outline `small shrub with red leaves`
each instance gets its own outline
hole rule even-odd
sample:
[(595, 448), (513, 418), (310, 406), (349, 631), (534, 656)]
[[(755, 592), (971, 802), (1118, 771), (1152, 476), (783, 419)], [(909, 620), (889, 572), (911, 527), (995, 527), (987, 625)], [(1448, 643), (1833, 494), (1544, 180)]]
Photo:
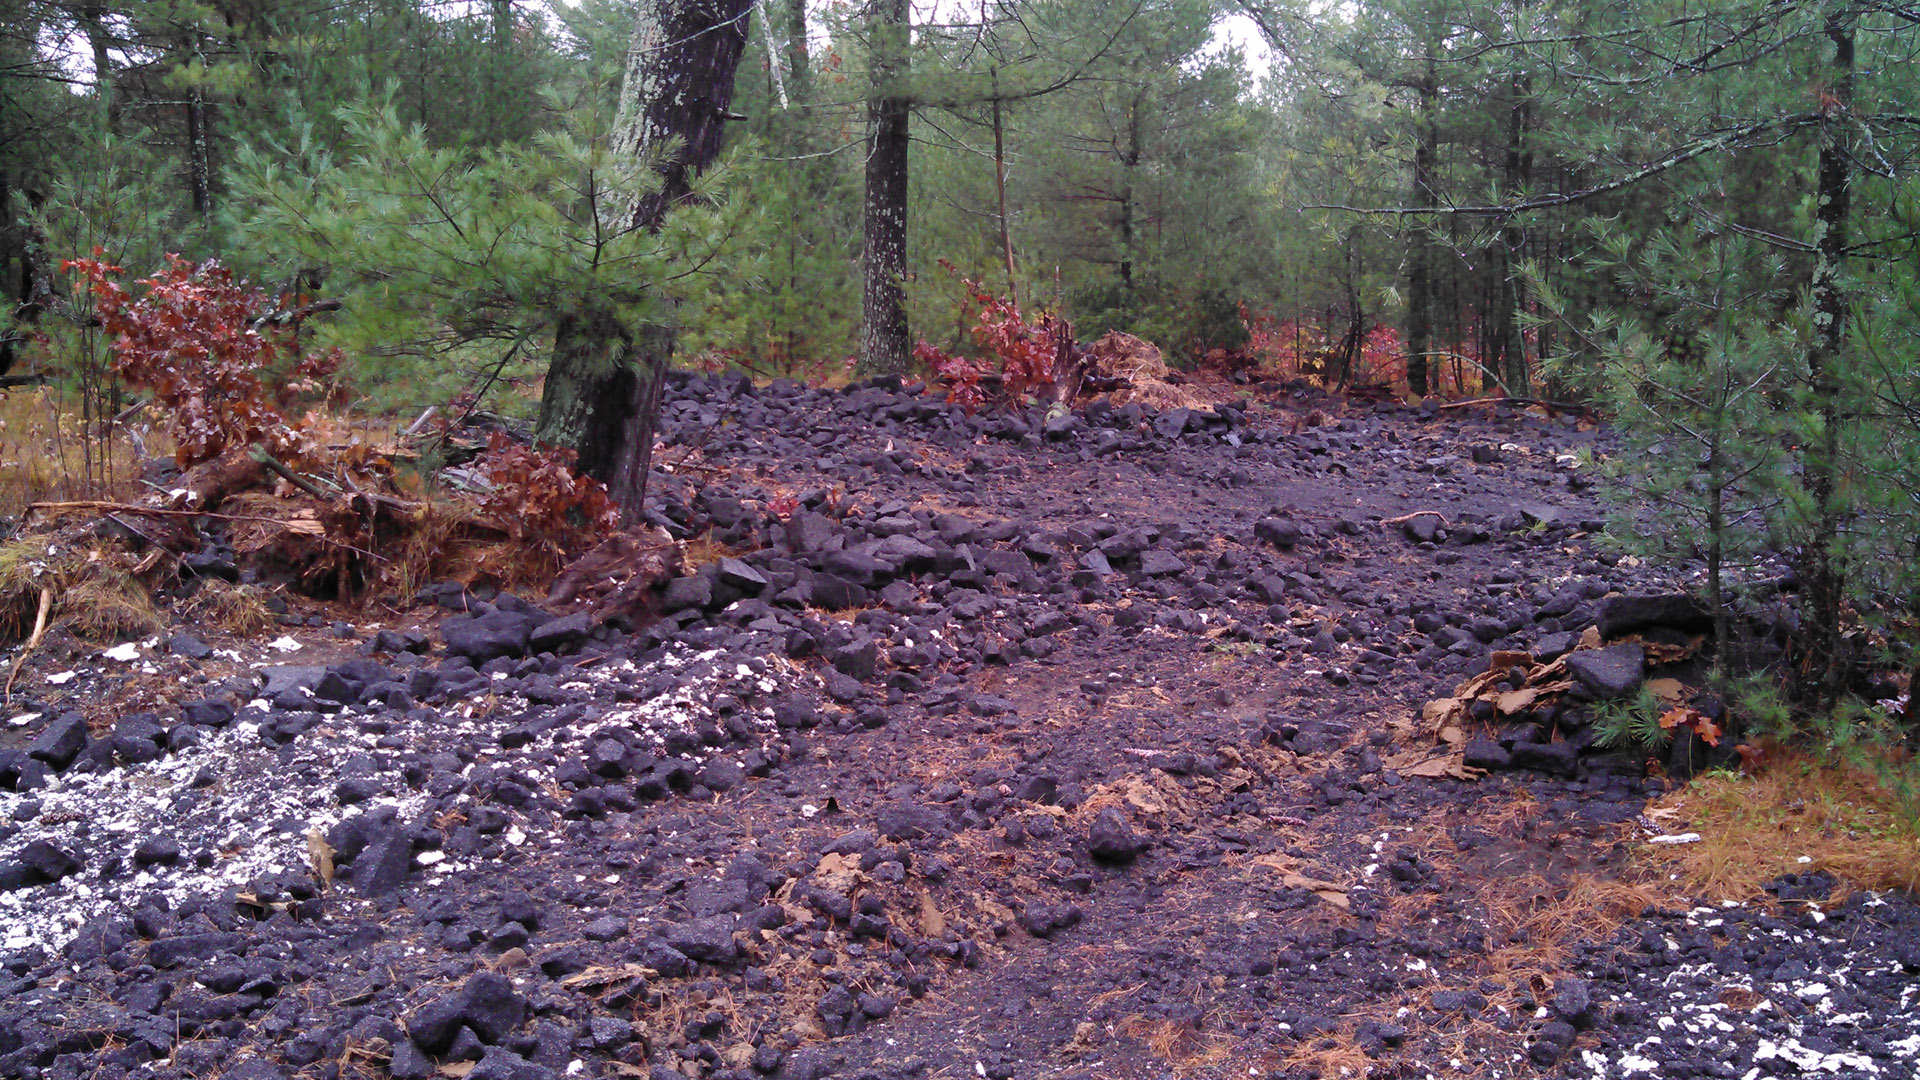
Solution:
[(987, 401), (983, 383), (988, 375), (997, 373), (1004, 401), (1021, 403), (1031, 390), (1054, 383), (1054, 364), (1063, 347), (1072, 348), (1069, 324), (1049, 315), (1036, 324), (1028, 323), (1013, 300), (995, 295), (979, 282), (960, 276), (956, 268), (943, 260), (941, 265), (959, 277), (966, 294), (963, 310), (978, 308), (969, 335), (974, 347), (981, 353), (981, 360), (956, 355), (923, 341), (915, 345), (914, 357), (949, 384), (949, 399), (971, 411)]
[(492, 487), (480, 502), (480, 512), (496, 520), (515, 542), (532, 546), (551, 558), (563, 560), (588, 548), (604, 534), (618, 530), (621, 517), (604, 484), (574, 471), (576, 455), (571, 450), (524, 445), (496, 432), (490, 436), (488, 449), (476, 460), (477, 471)]
[(258, 444), (286, 463), (308, 464), (318, 452), (309, 418), (289, 418), (275, 402), (275, 393), (309, 394), (342, 363), (339, 352), (303, 353), (293, 328), (273, 326), (260, 319), (273, 308), (267, 295), (213, 260), (197, 266), (171, 254), (163, 271), (135, 283), (145, 288), (137, 297), (118, 281), (122, 268), (97, 257), (65, 261), (61, 269), (78, 272), (104, 330), (111, 336), (115, 372), (131, 386), (150, 390), (165, 415), (181, 467), (211, 460), (229, 448)]

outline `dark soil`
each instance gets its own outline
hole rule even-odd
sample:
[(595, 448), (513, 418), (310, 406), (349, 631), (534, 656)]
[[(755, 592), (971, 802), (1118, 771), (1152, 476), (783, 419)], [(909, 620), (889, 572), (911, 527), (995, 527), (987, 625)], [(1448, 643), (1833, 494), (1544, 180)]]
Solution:
[(1601, 665), (1569, 699), (1488, 729), (1475, 754), (1498, 769), (1474, 781), (1411, 775), (1434, 752), (1418, 712), (1505, 650), (1557, 653), (1626, 597), (1671, 593), (1669, 575), (1607, 554), (1580, 455), (1606, 438), (1575, 418), (1338, 405), (1303, 391), (1220, 411), (967, 417), (917, 388), (884, 384), (837, 392), (694, 378), (668, 402), (658, 522), (720, 558), (667, 589), (662, 620), (628, 633), (456, 586), (428, 591), (408, 613), (289, 616), (280, 642), (222, 643), (210, 632), (101, 655), (46, 653), (29, 662), (0, 759), (0, 1075), (11, 1077), (870, 1077), (1913, 1076), (1920, 1053), (1920, 913), (1907, 897), (1851, 893), (1810, 872), (1736, 907), (1704, 907), (1648, 881), (1645, 762), (1592, 745), (1587, 700), (1638, 674)]

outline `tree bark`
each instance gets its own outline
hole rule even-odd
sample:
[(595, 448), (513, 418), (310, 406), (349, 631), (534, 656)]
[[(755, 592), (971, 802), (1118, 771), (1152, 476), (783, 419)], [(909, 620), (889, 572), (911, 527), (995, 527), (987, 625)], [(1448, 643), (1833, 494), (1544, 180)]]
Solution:
[(1136, 216), (1134, 184), (1134, 172), (1141, 160), (1142, 146), (1140, 115), (1144, 102), (1144, 92), (1137, 92), (1127, 108), (1128, 142), (1120, 161), (1122, 166), (1119, 205), (1119, 228), (1121, 244), (1119, 271), (1123, 302), (1129, 314), (1133, 313)]
[(997, 68), (993, 74), (995, 93), (991, 103), (991, 114), (994, 142), (994, 160), (999, 232), (1007, 279), (1008, 298), (1016, 310), (1020, 307), (1017, 290), (1015, 257), (1011, 236), (1007, 197), (1002, 108), (1002, 102), (998, 94)]
[[(1408, 300), (1406, 346), (1406, 371), (1409, 388), (1414, 395), (1424, 397), (1431, 391), (1429, 378), (1432, 328), (1431, 243), (1428, 224), (1416, 223), (1408, 232)], [(1437, 124), (1435, 116), (1437, 92), (1434, 47), (1430, 42), (1424, 78), (1418, 89), (1419, 101), (1412, 187), (1412, 197), (1416, 206), (1435, 206), (1434, 173), (1437, 155)]]
[[(214, 208), (211, 186), (211, 137), (210, 120), (204, 88), (197, 79), (190, 88), (186, 110), (189, 174), (193, 212), (203, 220), (211, 220)], [(196, 43), (192, 50), (196, 59), (200, 58), (200, 51)]]
[[(1525, 305), (1525, 287), (1519, 273), (1528, 238), (1517, 217), (1509, 216), (1501, 231), (1499, 268), (1496, 351), (1503, 362), (1497, 367), (1509, 396), (1528, 396), (1531, 376), (1520, 315)], [(1531, 179), (1531, 153), (1525, 136), (1530, 120), (1530, 78), (1517, 73), (1510, 80), (1511, 95), (1505, 173), (1507, 191), (1516, 196), (1527, 188)]]
[(863, 315), (861, 366), (872, 373), (906, 372), (912, 360), (904, 287), (907, 264), (907, 235), (910, 101), (902, 84), (908, 69), (909, 3), (905, 0), (873, 0), (868, 14), (872, 77), (868, 107), (869, 131), (865, 172)]
[(811, 82), (811, 71), (806, 16), (806, 0), (787, 0), (786, 50), (789, 67), (789, 83), (792, 100), (797, 103), (805, 103), (810, 96)]
[(1814, 335), (1808, 357), (1809, 386), (1821, 425), (1803, 458), (1803, 469), (1815, 516), (1801, 552), (1801, 573), (1807, 589), (1810, 671), (1819, 681), (1822, 698), (1835, 699), (1843, 681), (1840, 618), (1845, 579), (1837, 551), (1842, 511), (1840, 490), (1842, 413), (1839, 371), (1847, 341), (1846, 261), (1851, 190), (1851, 169), (1848, 142), (1855, 77), (1855, 51), (1852, 15), (1845, 5), (1834, 5), (1826, 16), (1825, 33), (1834, 48), (1826, 80), (1820, 127), (1814, 241), (1816, 260), (1810, 291)]
[(509, 118), (517, 109), (519, 102), (512, 100), (514, 88), (518, 85), (513, 72), (515, 17), (511, 0), (490, 0), (490, 33), (489, 44), (491, 70), (486, 91), (491, 99), (483, 122), (486, 140), (491, 143), (504, 142), (509, 136)]
[[(688, 198), (692, 179), (720, 153), (752, 0), (648, 0), (641, 5), (627, 59), (620, 110), (611, 144), (617, 156), (646, 162), (672, 142), (675, 151), (655, 163), (662, 179), (659, 190), (637, 197), (621, 214), (626, 227), (657, 232), (671, 206)], [(662, 383), (673, 352), (675, 329), (670, 322), (626, 327), (609, 307), (589, 299), (556, 319), (554, 352), (543, 392), (536, 439), (578, 451), (580, 470), (604, 482), (629, 525), (642, 520)]]

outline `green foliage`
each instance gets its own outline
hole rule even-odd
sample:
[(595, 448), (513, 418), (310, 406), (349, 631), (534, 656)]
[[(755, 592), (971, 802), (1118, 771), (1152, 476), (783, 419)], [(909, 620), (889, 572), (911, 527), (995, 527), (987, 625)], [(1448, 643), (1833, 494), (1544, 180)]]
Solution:
[(652, 162), (621, 160), (608, 147), (603, 113), (585, 107), (571, 111), (572, 127), (536, 136), (529, 144), (478, 148), (434, 147), (421, 126), (404, 124), (391, 106), (347, 111), (348, 150), (342, 155), (309, 140), (283, 150), (247, 149), (235, 164), (234, 182), (252, 208), (239, 229), (251, 252), (318, 282), (344, 303), (322, 336), (358, 358), (355, 382), (385, 406), (429, 404), (539, 371), (558, 320), (592, 305), (631, 330), (645, 323), (671, 320), (677, 302), (694, 299), (759, 220), (725, 198), (732, 167), (723, 164), (698, 178), (694, 202), (673, 212), (659, 233), (632, 226), (632, 207), (659, 184)]
[(1594, 704), (1592, 725), (1599, 745), (1611, 749), (1629, 748), (1657, 753), (1671, 742), (1671, 732), (1661, 726), (1660, 719), (1665, 707), (1644, 685), (1634, 698), (1607, 701)]

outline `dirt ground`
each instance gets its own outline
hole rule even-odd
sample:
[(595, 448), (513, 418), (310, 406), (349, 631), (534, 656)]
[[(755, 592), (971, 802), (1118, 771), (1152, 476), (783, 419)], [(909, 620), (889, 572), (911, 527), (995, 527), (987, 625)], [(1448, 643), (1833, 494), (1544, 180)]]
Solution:
[[(1920, 919), (1909, 897), (1846, 889), (1813, 865), (1737, 905), (1704, 904), (1664, 873), (1670, 822), (1646, 811), (1668, 785), (1641, 755), (1593, 745), (1586, 702), (1484, 718), (1479, 769), (1435, 741), (1421, 710), (1503, 654), (1559, 656), (1620, 597), (1671, 593), (1686, 569), (1648, 567), (1611, 549), (1590, 477), (1608, 434), (1578, 415), (1344, 403), (1300, 387), (1210, 388), (1229, 409), (965, 416), (922, 388), (880, 384), (834, 392), (694, 378), (668, 399), (659, 516), (708, 568), (667, 591), (665, 618), (647, 628), (555, 628), (561, 615), (450, 588), (400, 610), (335, 611), (204, 657), (156, 638), (127, 654), (37, 658), (12, 709), (0, 789), (1, 916), (0, 1072), (7, 1076), (948, 1077), (1912, 1076), (1920, 1060)], [(95, 740), (60, 770), (23, 755), (77, 708)], [(86, 707), (151, 682), (152, 729)]]

